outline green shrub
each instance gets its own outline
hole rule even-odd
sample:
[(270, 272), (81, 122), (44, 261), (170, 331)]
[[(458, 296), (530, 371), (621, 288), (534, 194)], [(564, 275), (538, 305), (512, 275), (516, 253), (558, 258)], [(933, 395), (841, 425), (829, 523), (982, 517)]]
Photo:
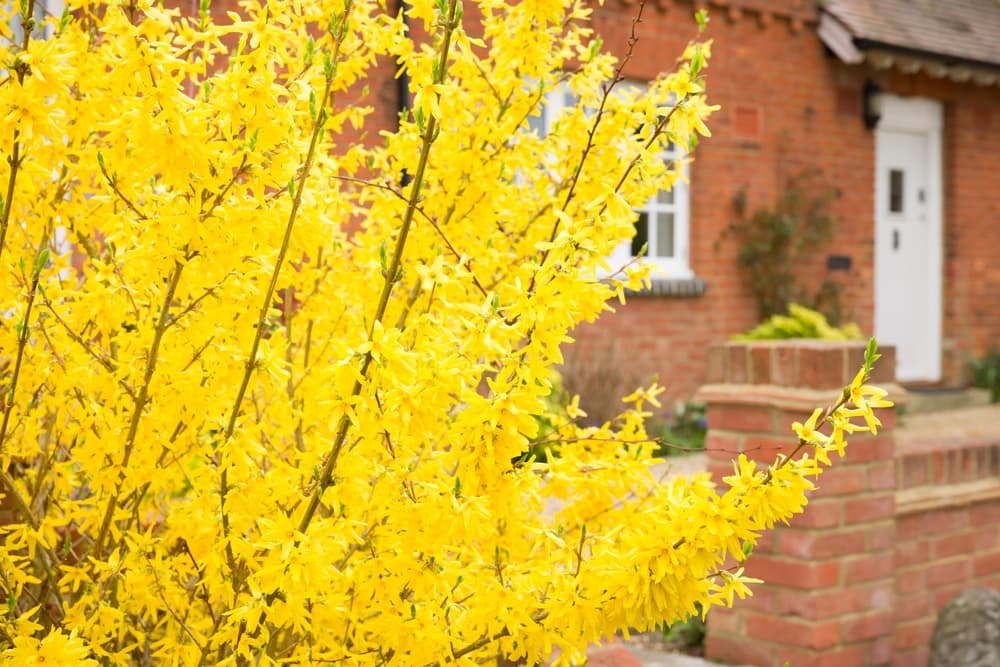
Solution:
[(969, 364), (973, 385), (980, 388), (989, 389), (991, 393), (991, 402), (1000, 402), (1000, 351), (992, 350), (980, 359), (971, 360)]
[(707, 428), (705, 404), (688, 401), (678, 403), (672, 416), (672, 420), (657, 430), (662, 443), (658, 450), (657, 455), (666, 457), (671, 456), (685, 455), (695, 450), (703, 450)]
[(689, 616), (686, 620), (677, 622), (662, 628), (662, 632), (664, 641), (685, 652), (692, 652), (692, 649), (703, 649), (706, 632), (706, 625), (701, 614), (701, 608), (699, 604), (696, 613)]
[(831, 210), (832, 203), (840, 196), (839, 190), (831, 184), (818, 167), (809, 167), (787, 174), (785, 152), (782, 147), (779, 162), (779, 180), (782, 186), (774, 203), (751, 212), (747, 187), (742, 189), (732, 198), (734, 219), (719, 237), (716, 247), (730, 237), (739, 244), (738, 259), (762, 318), (780, 314), (791, 302), (806, 303), (815, 308), (821, 308), (833, 319), (838, 319), (841, 307), (838, 284), (830, 279), (825, 280), (814, 294), (806, 288), (807, 281), (803, 280), (804, 262), (809, 260), (832, 239), (836, 219)]
[(827, 340), (855, 340), (862, 339), (861, 329), (855, 324), (851, 323), (838, 327), (831, 325), (823, 314), (792, 302), (788, 307), (788, 315), (774, 315), (750, 330), (733, 338), (737, 340), (769, 340), (799, 338)]

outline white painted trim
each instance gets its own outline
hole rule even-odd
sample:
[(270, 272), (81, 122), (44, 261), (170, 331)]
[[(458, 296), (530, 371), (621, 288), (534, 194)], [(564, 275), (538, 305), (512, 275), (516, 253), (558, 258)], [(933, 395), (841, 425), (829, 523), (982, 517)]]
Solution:
[(903, 131), (920, 133), (929, 132), (936, 132), (940, 135), (943, 124), (943, 113), (940, 101), (923, 98), (906, 98), (887, 93), (881, 93), (882, 118), (878, 126), (879, 130)]
[(853, 38), (850, 32), (839, 20), (824, 11), (821, 15), (817, 33), (823, 43), (844, 63), (854, 65), (863, 62), (866, 55), (854, 45)]
[[(931, 376), (911, 379), (916, 380), (936, 381), (941, 379), (941, 360), (943, 344), (943, 189), (942, 142), (943, 110), (940, 101), (922, 98), (906, 98), (884, 93), (881, 100), (882, 116), (876, 131), (874, 224), (876, 244), (878, 243), (879, 205), (885, 200), (887, 183), (879, 175), (878, 134), (882, 132), (907, 132), (925, 135), (927, 139), (927, 190), (926, 213), (928, 225), (928, 246), (930, 250), (926, 272), (932, 281), (928, 291), (925, 330), (930, 339), (930, 348), (937, 352), (931, 363)], [(874, 256), (874, 307), (878, 310), (879, 250), (876, 246)]]

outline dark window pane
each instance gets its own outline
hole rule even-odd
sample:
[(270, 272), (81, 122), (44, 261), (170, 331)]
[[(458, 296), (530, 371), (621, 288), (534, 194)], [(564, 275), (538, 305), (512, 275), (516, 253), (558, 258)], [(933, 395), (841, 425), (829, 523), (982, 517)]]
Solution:
[(661, 204), (674, 204), (673, 190), (659, 190), (657, 196), (657, 202)]
[(640, 212), (635, 223), (636, 231), (631, 243), (631, 254), (634, 256), (640, 256), (643, 248), (648, 242), (648, 232), (649, 216), (647, 212)]
[(899, 213), (903, 212), (904, 190), (903, 171), (898, 169), (891, 169), (889, 175), (889, 211), (895, 213)]
[(660, 212), (657, 216), (657, 247), (654, 254), (659, 257), (674, 257), (674, 217), (673, 213), (668, 213)]

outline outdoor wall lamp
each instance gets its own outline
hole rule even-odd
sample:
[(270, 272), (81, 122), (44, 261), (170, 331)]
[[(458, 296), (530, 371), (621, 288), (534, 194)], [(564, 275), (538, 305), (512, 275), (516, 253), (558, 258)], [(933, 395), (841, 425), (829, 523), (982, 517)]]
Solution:
[(867, 129), (872, 130), (877, 126), (882, 114), (882, 90), (878, 85), (871, 81), (866, 81), (863, 87), (863, 101), (862, 99), (863, 117), (864, 123)]

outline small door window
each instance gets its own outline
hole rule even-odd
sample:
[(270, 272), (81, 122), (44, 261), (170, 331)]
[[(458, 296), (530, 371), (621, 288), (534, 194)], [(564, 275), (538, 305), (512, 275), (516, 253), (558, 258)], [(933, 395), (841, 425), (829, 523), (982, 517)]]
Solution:
[(904, 204), (904, 172), (900, 169), (890, 169), (889, 174), (889, 211), (893, 213), (902, 213)]

